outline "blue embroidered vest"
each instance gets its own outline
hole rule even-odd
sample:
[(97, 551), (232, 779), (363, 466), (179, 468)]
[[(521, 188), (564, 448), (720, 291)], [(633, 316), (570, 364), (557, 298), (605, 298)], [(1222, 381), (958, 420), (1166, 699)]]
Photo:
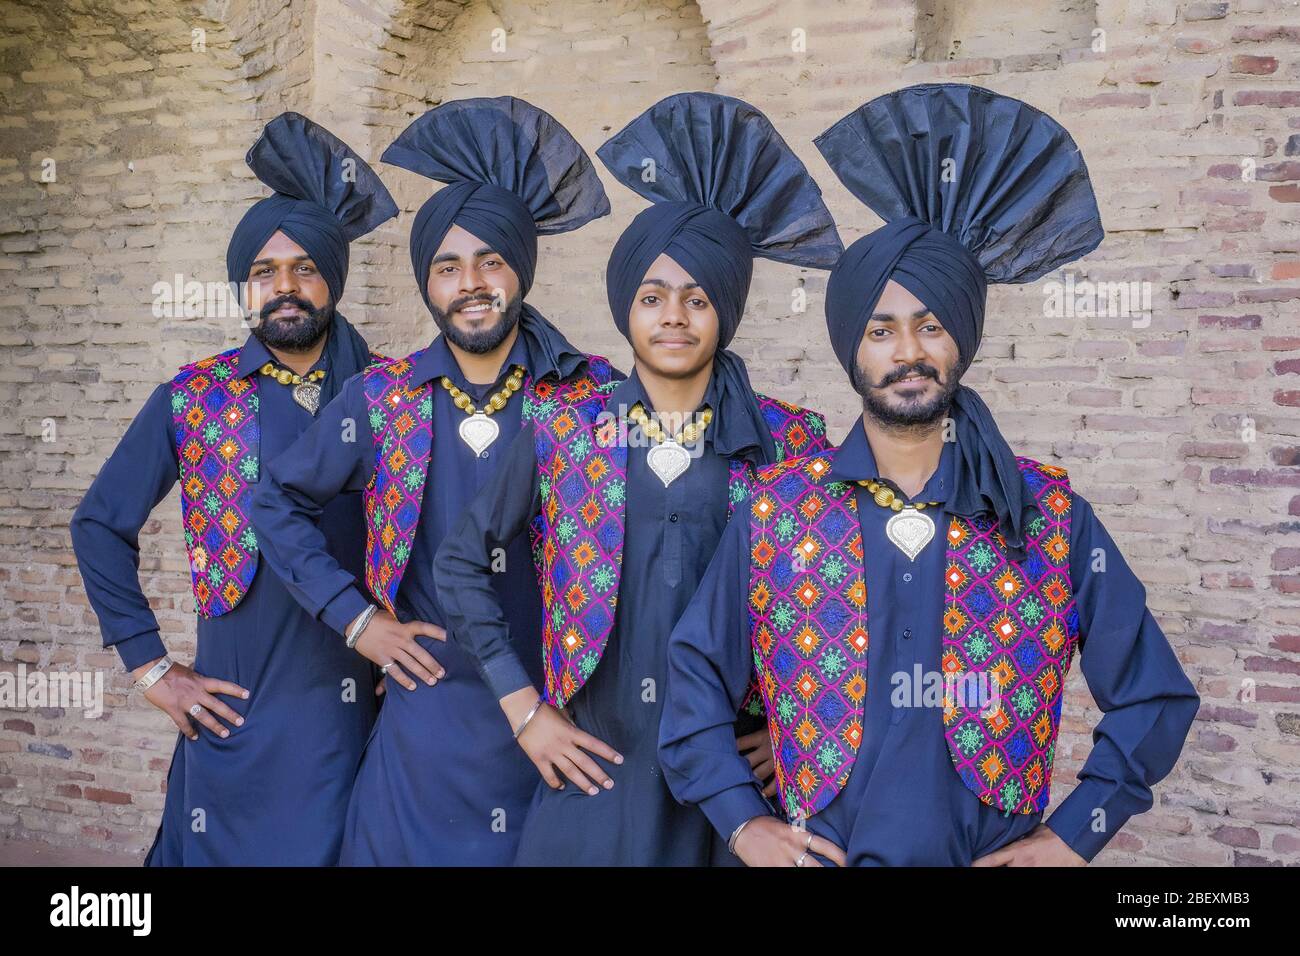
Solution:
[[(618, 442), (619, 421), (612, 415), (599, 425), (597, 421), (616, 382), (597, 389), (584, 384), (564, 385), (535, 399), (525, 412), (534, 422), (541, 497), (540, 533), (534, 555), (542, 580), (545, 700), (560, 708), (580, 690), (599, 664), (614, 623), (621, 571), (626, 497), (627, 446)], [(780, 458), (826, 448), (824, 419), (818, 414), (763, 395), (757, 396)], [(745, 459), (737, 457), (730, 462), (728, 516), (747, 495), (755, 472)], [(756, 696), (747, 694), (746, 704), (752, 709)]]
[[(1020, 458), (1020, 471), (1041, 512), (1026, 527), (1026, 560), (1011, 562), (995, 525), (986, 519), (946, 518), (945, 602), (942, 623), (943, 723), (950, 756), (961, 780), (982, 802), (1008, 812), (1037, 813), (1046, 808), (1064, 685), (1079, 632), (1069, 574), (1069, 486), (1065, 470)], [(828, 480), (834, 451), (777, 464), (759, 473), (750, 503), (751, 576), (749, 598), (753, 657), (773, 744), (780, 800), (789, 816), (809, 816), (825, 808), (847, 782), (862, 739), (869, 639), (863, 544), (853, 484)], [(991, 692), (983, 696), (971, 692), (970, 678), (983, 679)]]

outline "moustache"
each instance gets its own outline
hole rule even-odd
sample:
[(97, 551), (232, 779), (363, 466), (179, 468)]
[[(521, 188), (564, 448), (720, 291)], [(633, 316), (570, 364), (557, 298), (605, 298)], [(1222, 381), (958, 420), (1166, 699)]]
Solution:
[(286, 305), (294, 305), (306, 315), (311, 316), (315, 314), (316, 310), (310, 303), (295, 295), (285, 295), (273, 299), (262, 307), (260, 314), (263, 320), (267, 319), (278, 309)]
[(924, 377), (932, 378), (936, 383), (940, 381), (939, 373), (934, 367), (923, 362), (910, 366), (901, 366), (886, 374), (875, 387), (884, 388), (914, 374)]

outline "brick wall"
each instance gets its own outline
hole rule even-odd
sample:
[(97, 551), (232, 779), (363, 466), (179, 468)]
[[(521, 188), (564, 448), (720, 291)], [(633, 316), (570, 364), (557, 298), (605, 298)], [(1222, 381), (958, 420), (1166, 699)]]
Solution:
[[(995, 0), (874, 0), (868, 3), (684, 0), (459, 3), (230, 1), (225, 3), (9, 3), (0, 26), (0, 346), (0, 667), (104, 668), (110, 697), (100, 720), (55, 710), (0, 711), (0, 835), (138, 851), (151, 840), (173, 737), (166, 718), (129, 694), (113, 654), (104, 653), (69, 550), (67, 520), (86, 485), (151, 388), (181, 362), (242, 340), (238, 321), (153, 318), (151, 286), (175, 273), (219, 281), (228, 231), (260, 189), (241, 162), (261, 123), (286, 107), (302, 110), (341, 134), (371, 161), (412, 118), (445, 98), (516, 93), (557, 115), (589, 150), (658, 97), (681, 89), (717, 89), (764, 108), (821, 182), (847, 243), (879, 224), (837, 185), (810, 139), (865, 99), (907, 83), (951, 78), (1018, 96), (1058, 117), (1074, 134), (1090, 165), (1108, 233), (1101, 249), (1071, 269), (1080, 280), (1149, 282), (1154, 293), (1149, 325), (1126, 318), (1044, 318), (1044, 283), (992, 290), (982, 356), (970, 374), (1018, 452), (1065, 464), (1147, 586), (1149, 602), (1200, 691), (1204, 704), (1177, 770), (1157, 789), (1155, 810), (1133, 822), (1100, 857), (1101, 863), (1295, 864), (1300, 853), (1300, 327), (1293, 314), (1300, 292), (1300, 14), (1281, 15), (1265, 0), (1216, 3), (1026, 0), (1009, 21)], [(827, 347), (821, 309), (825, 275), (760, 261), (737, 348), (759, 387), (828, 411), (836, 436), (852, 421), (856, 403)], [(356, 246), (344, 309), (376, 344), (399, 352), (425, 343), (432, 327), (408, 272), (406, 230), (431, 187), (416, 175), (382, 168), (405, 214)], [(574, 234), (544, 240), (533, 301), (577, 340), (626, 364), (629, 352), (607, 317), (602, 277), (608, 247), (641, 202), (607, 179), (615, 214)], [(192, 654), (193, 617), (174, 497), (160, 505), (142, 538), (142, 578), (174, 652)], [(1097, 711), (1077, 670), (1070, 679), (1054, 797), (1062, 798), (1088, 751)], [(798, 285), (811, 295), (807, 313), (790, 313)], [(44, 160), (56, 161), (57, 181), (41, 182)], [(205, 31), (202, 51), (191, 50), (194, 28)]]

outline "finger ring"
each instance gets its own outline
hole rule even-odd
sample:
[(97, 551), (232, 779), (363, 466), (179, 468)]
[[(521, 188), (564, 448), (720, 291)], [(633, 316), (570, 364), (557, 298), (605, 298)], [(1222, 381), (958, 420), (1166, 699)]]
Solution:
[(808, 831), (807, 836), (807, 841), (805, 845), (805, 849), (810, 850), (813, 838), (813, 835), (811, 831)]
[(795, 860), (795, 866), (800, 868), (804, 867), (806, 859), (808, 855), (808, 851), (806, 850)]
[(381, 673), (387, 675), (389, 669), (394, 662), (390, 662), (389, 664), (386, 664), (381, 667)]
[(203, 709), (201, 703), (195, 703), (189, 710), (189, 714), (193, 717), (197, 717)]

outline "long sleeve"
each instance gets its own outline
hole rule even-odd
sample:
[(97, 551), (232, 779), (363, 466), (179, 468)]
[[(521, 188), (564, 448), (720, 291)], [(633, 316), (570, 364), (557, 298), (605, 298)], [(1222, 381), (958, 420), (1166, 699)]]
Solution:
[(674, 796), (685, 805), (697, 804), (724, 840), (744, 821), (771, 813), (747, 759), (738, 753), (734, 727), (736, 715), (745, 695), (753, 665), (746, 599), (749, 581), (748, 524), (743, 513), (731, 521), (689, 606), (674, 628), (668, 646), (667, 688), (659, 735), (659, 755), (665, 778)]
[(1086, 501), (1074, 494), (1071, 533), (1071, 579), (1080, 620), (1081, 668), (1089, 688), (1103, 714), (1093, 732), (1094, 747), (1079, 773), (1079, 784), (1048, 819), (1047, 825), (1084, 858), (1091, 861), (1131, 816), (1149, 810), (1153, 801), (1151, 787), (1171, 771), (1200, 704), (1199, 698), (1146, 604), (1145, 590)]
[(513, 644), (503, 608), (492, 585), (493, 553), (502, 553), (538, 513), (540, 502), (533, 429), (525, 424), (509, 447), (504, 461), (439, 547), (434, 562), (434, 576), (439, 603), (446, 617), (450, 637), (474, 657), (485, 683), (498, 699), (532, 684)]
[(89, 600), (99, 620), (104, 645), (116, 648), (126, 670), (133, 670), (165, 654), (155, 615), (139, 583), (139, 533), (155, 506), (166, 496), (178, 479), (178, 464), (171, 427), (170, 382), (156, 388), (96, 477), (73, 516), (70, 529), (74, 551)]
[(373, 440), (367, 416), (361, 375), (355, 375), (326, 407), (321, 409), (312, 425), (264, 469), (264, 474), (253, 495), (252, 518), (262, 555), (293, 597), (310, 614), (340, 633), (369, 603), (354, 578), (327, 550), (325, 536), (317, 523), (326, 505), (342, 492), (363, 490), (368, 480), (374, 453)]

